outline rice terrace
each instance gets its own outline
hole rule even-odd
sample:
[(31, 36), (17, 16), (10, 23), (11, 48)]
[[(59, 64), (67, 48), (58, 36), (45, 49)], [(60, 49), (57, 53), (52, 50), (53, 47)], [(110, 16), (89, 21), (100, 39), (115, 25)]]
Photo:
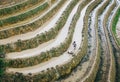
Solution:
[(120, 0), (0, 0), (0, 82), (120, 82)]

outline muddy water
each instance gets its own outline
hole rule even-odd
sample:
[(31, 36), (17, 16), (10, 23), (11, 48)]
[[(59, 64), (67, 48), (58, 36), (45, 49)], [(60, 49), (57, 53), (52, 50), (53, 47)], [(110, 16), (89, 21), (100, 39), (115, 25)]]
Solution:
[(89, 24), (88, 23), (89, 28), (88, 31), (89, 33), (88, 38), (89, 36), (88, 41), (88, 46), (92, 46), (88, 49), (88, 52), (86, 56), (84, 57), (82, 61), (78, 66), (71, 74), (69, 77), (65, 78), (63, 78), (65, 79), (60, 81), (62, 82), (70, 82), (68, 81), (73, 82), (81, 82), (81, 81), (84, 77), (84, 76), (88, 75), (88, 71), (89, 72), (94, 61), (94, 59), (96, 48), (96, 34), (95, 29), (96, 29), (94, 25), (95, 25), (95, 17), (97, 9), (101, 6), (103, 5), (101, 4), (93, 11), (92, 12), (90, 15), (88, 22)]
[(111, 31), (112, 31), (110, 27), (111, 27), (112, 20), (115, 14), (115, 13), (119, 7), (120, 5), (118, 4), (112, 11), (108, 19), (108, 21), (106, 25), (109, 36), (111, 43), (113, 51), (115, 57), (116, 65), (116, 82), (119, 82), (120, 76), (119, 77), (120, 71), (120, 66), (119, 68), (120, 64), (119, 61), (120, 63), (120, 50), (116, 44), (115, 40), (114, 39)]
[(97, 77), (96, 82), (103, 82), (103, 81), (107, 82), (108, 80), (110, 68), (111, 63), (110, 65), (111, 62), (110, 57), (109, 44), (108, 46), (107, 36), (105, 32), (105, 28), (107, 27), (104, 27), (103, 23), (104, 17), (108, 10), (111, 5), (113, 4), (114, 0), (113, 1), (109, 3), (109, 4), (103, 12), (102, 15), (99, 16), (98, 22), (99, 28), (98, 27), (99, 32), (99, 36), (101, 44), (101, 51), (102, 49), (101, 56), (101, 61), (99, 71), (97, 74)]
[(110, 15), (108, 19), (108, 21), (106, 25), (108, 32), (111, 43), (118, 51), (119, 49), (115, 46), (117, 46), (114, 39), (111, 31), (113, 31), (110, 29), (113, 29), (109, 27), (111, 27), (112, 20), (114, 16), (115, 12), (117, 12), (117, 10), (119, 7), (119, 5), (117, 5), (113, 10)]
[[(66, 52), (64, 54), (58, 57), (55, 57), (48, 61), (40, 64), (38, 65), (33, 66), (29, 67), (21, 68), (8, 68), (7, 72), (19, 72), (25, 74), (32, 73), (35, 74), (33, 73), (38, 73), (42, 71), (42, 70), (46, 70), (48, 68), (55, 67), (57, 65), (61, 65), (68, 62), (69, 61), (73, 58), (71, 55)], [(76, 43), (78, 44), (78, 48), (77, 46), (75, 53), (78, 53), (78, 51), (80, 47), (82, 35), (83, 22), (83, 17), (84, 19), (85, 12), (87, 8), (87, 6), (82, 10), (81, 14), (82, 13), (79, 19), (75, 28), (75, 31), (73, 37), (73, 41), (76, 40)], [(69, 19), (68, 23), (71, 22), (73, 15), (76, 13), (78, 6), (77, 4), (76, 6), (71, 13), (71, 15), (69, 17), (70, 21)], [(66, 26), (67, 25), (68, 27), (65, 27), (63, 30), (64, 32), (68, 31), (64, 29), (68, 29), (68, 28), (70, 25), (69, 24), (64, 25)], [(73, 47), (71, 42), (70, 48)], [(62, 32), (62, 36), (63, 38), (63, 34)], [(79, 22), (81, 22), (82, 20), (82, 23)], [(63, 33), (65, 34), (67, 33)]]

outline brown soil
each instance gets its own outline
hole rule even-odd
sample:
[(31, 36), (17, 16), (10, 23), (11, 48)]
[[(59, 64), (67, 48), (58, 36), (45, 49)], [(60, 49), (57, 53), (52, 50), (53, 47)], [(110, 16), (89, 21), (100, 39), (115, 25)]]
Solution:
[(5, 7), (16, 4), (24, 0), (0, 0), (0, 8)]

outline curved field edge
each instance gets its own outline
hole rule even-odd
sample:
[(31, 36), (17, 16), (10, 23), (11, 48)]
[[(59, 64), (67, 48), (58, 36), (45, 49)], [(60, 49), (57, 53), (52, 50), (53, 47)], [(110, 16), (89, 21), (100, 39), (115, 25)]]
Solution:
[(114, 54), (116, 65), (116, 82), (119, 82), (120, 80), (120, 48), (119, 44), (118, 44), (115, 36), (112, 30), (112, 29), (114, 25), (112, 24), (114, 24), (114, 20), (116, 15), (118, 12), (119, 10), (120, 12), (120, 7), (118, 7), (117, 10), (113, 16), (110, 24), (110, 31), (111, 31), (114, 42), (112, 47), (113, 47)]
[(115, 82), (116, 70), (115, 63), (115, 59), (114, 54), (112, 48), (112, 44), (110, 43), (110, 39), (108, 33), (106, 26), (106, 25), (108, 21), (108, 17), (110, 16), (111, 12), (116, 6), (117, 5), (115, 1), (114, 0), (114, 4), (110, 7), (108, 11), (105, 15), (105, 17), (103, 21), (103, 22), (107, 36), (109, 48), (110, 52), (111, 64), (109, 76), (109, 78), (111, 82)]
[[(9, 43), (5, 45), (0, 45), (1, 52), (2, 51), (6, 53), (13, 52), (18, 52), (28, 49), (36, 48), (37, 47), (41, 44), (55, 38), (58, 34), (61, 29), (62, 29), (66, 22), (66, 20), (67, 20), (70, 13), (72, 9), (74, 3), (72, 2), (71, 1), (70, 6), (69, 4), (67, 8), (63, 13), (63, 14), (58, 20), (56, 25), (48, 31), (47, 31), (43, 33), (39, 34), (36, 36), (32, 38), (27, 40), (22, 40), (24, 41), (20, 40), (16, 41), (18, 42), (13, 43)], [(13, 45), (16, 47), (11, 46)]]
[[(82, 47), (79, 53), (78, 52), (78, 56), (74, 58), (69, 62), (66, 64), (62, 66), (56, 66), (56, 68), (50, 68), (46, 70), (48, 71), (43, 71), (40, 73), (36, 75), (32, 76), (29, 75), (25, 76), (24, 75), (20, 73), (12, 74), (6, 74), (6, 78), (7, 76), (9, 80), (10, 79), (12, 78), (18, 80), (16, 81), (20, 81), (20, 78), (23, 78), (23, 81), (27, 81), (25, 80), (29, 81), (27, 80), (32, 81), (36, 81), (40, 80), (41, 82), (48, 81), (53, 81), (57, 79), (62, 76), (69, 74), (72, 69), (77, 65), (82, 57), (80, 57), (86, 53), (86, 51), (87, 45), (86, 43), (87, 39), (88, 38), (85, 38), (86, 37), (88, 36), (85, 36), (84, 38), (84, 40), (86, 39), (86, 42), (85, 40), (84, 42), (83, 40), (83, 45)], [(76, 17), (75, 15), (75, 19), (78, 19), (77, 15)], [(86, 35), (87, 35), (87, 31), (86, 29), (85, 35)], [(86, 47), (83, 47), (84, 46), (86, 46)], [(32, 79), (27, 79), (30, 78)]]
[(43, 12), (47, 9), (49, 8), (49, 6), (48, 2), (46, 2), (40, 5), (36, 8), (32, 10), (25, 12), (15, 16), (10, 17), (3, 19), (0, 20), (0, 26), (1, 28), (0, 29), (2, 29), (6, 26), (8, 25), (8, 26), (12, 24), (15, 24), (16, 22), (16, 24), (21, 22), (22, 20), (22, 22), (31, 18), (37, 15), (42, 13)]
[[(112, 63), (110, 72), (109, 77), (111, 82), (114, 82), (115, 80), (115, 74), (116, 76), (115, 72), (116, 74), (115, 62), (114, 55), (113, 51), (111, 51), (111, 55), (110, 54), (111, 58), (111, 65)], [(108, 21), (109, 15), (110, 17), (111, 12), (116, 6), (116, 2), (114, 0), (114, 2), (110, 7), (105, 15), (103, 22), (104, 26), (105, 29), (108, 34), (109, 34), (106, 27)], [(96, 81), (97, 82), (98, 79), (97, 78), (101, 77), (99, 76), (99, 72), (96, 78)], [(111, 50), (112, 50), (112, 48), (110, 42), (109, 45)], [(100, 71), (100, 70), (99, 69), (99, 71)], [(114, 76), (114, 77), (113, 78), (113, 76)]]
[(61, 0), (58, 4), (49, 11), (44, 15), (38, 19), (34, 21), (30, 22), (26, 24), (21, 25), (19, 26), (11, 27), (7, 29), (0, 30), (0, 39), (4, 39), (15, 35), (25, 34), (25, 33), (33, 31), (37, 29), (43, 25), (41, 24), (43, 24), (47, 21), (51, 19), (61, 7), (63, 4), (64, 2), (65, 4), (66, 0)]
[[(0, 10), (0, 17), (5, 16), (11, 14), (15, 13), (13, 12), (18, 12), (22, 10), (24, 8), (31, 7), (31, 6), (36, 4), (40, 2), (41, 3), (45, 0), (28, 0), (24, 2), (19, 4), (8, 7), (1, 9)], [(30, 6), (30, 4), (31, 4), (31, 5)]]
[(118, 46), (120, 47), (120, 39), (117, 38), (116, 31), (116, 26), (119, 20), (120, 16), (120, 6), (116, 13), (112, 22), (112, 32), (114, 36), (114, 38)]
[[(96, 15), (95, 22), (95, 26), (96, 28), (95, 33), (96, 31), (96, 35), (97, 41), (96, 39), (97, 43), (96, 41), (97, 46), (96, 55), (94, 63), (94, 66), (92, 67), (90, 72), (89, 75), (84, 78), (83, 82), (94, 82), (94, 81), (96, 77), (96, 75), (98, 71), (100, 60), (100, 53), (101, 53), (99, 40), (98, 35), (98, 30), (97, 32), (98, 24), (97, 17)], [(100, 0), (99, 0), (95, 3), (100, 3), (102, 1)], [(94, 4), (93, 3), (93, 5), (94, 5)], [(97, 6), (97, 5), (96, 4), (96, 6)], [(99, 11), (98, 10), (98, 12), (99, 12)], [(97, 13), (97, 15), (98, 15), (98, 14)]]
[[(57, 57), (61, 55), (62, 53), (66, 51), (69, 46), (70, 42), (71, 44), (73, 33), (74, 33), (74, 29), (73, 26), (74, 28), (77, 21), (73, 22), (75, 21), (72, 21), (70, 26), (68, 27), (70, 27), (69, 31), (68, 36), (64, 42), (56, 48), (52, 48), (50, 51), (44, 52), (37, 56), (29, 58), (18, 59), (12, 60), (8, 60), (10, 68), (11, 66), (14, 67), (24, 67), (28, 66), (35, 65), (48, 60), (52, 58), (53, 57)], [(86, 4), (81, 3), (76, 14), (79, 14), (84, 6), (87, 4), (85, 3)], [(77, 15), (74, 16), (78, 16), (79, 19), (79, 16)], [(73, 20), (75, 20), (74, 17)], [(25, 62), (28, 61), (30, 62)], [(20, 63), (21, 61), (21, 65)], [(35, 60), (37, 61), (34, 61)]]
[[(88, 30), (88, 18), (89, 18), (89, 15), (95, 7), (96, 8), (97, 5), (101, 3), (101, 0), (96, 0), (89, 5), (86, 11), (85, 16), (84, 16), (84, 27), (85, 29), (83, 29), (83, 32), (86, 32), (87, 31), (88, 34), (88, 31), (87, 30)], [(84, 79), (84, 81), (86, 82), (88, 78), (89, 80), (88, 82), (91, 82), (91, 81), (93, 82), (96, 76), (96, 74), (97, 72), (95, 71), (94, 74), (93, 73), (89, 75), (92, 75), (92, 76), (88, 76), (89, 77), (84, 79), (84, 76), (83, 79)], [(77, 79), (77, 81), (76, 82), (81, 82), (82, 79)], [(81, 59), (85, 56), (85, 54), (82, 57)], [(64, 77), (59, 79), (64, 79)], [(99, 53), (101, 52), (95, 51)], [(85, 37), (88, 38), (88, 36)], [(88, 39), (85, 40), (88, 41)], [(95, 65), (99, 67), (98, 65)], [(73, 74), (71, 74), (72, 76)], [(86, 50), (87, 50), (87, 47)], [(96, 70), (97, 70), (97, 67)], [(87, 51), (86, 52), (87, 53)], [(87, 34), (86, 34), (87, 35)], [(81, 61), (80, 61), (81, 62)], [(76, 68), (76, 67), (75, 67)], [(79, 76), (79, 75), (78, 75)], [(69, 78), (69, 77), (68, 78)]]
[[(103, 23), (103, 27), (105, 32), (106, 40), (107, 40), (108, 46), (110, 53), (109, 51), (110, 55), (109, 53), (110, 57), (110, 62), (109, 60), (110, 66), (108, 75), (108, 79), (107, 77), (108, 81), (114, 82), (115, 80), (115, 75), (116, 71), (115, 67), (115, 63), (113, 55), (114, 55), (111, 47), (110, 41), (108, 36), (107, 29), (105, 25), (106, 25), (106, 20), (105, 20), (101, 23)], [(100, 16), (105, 8), (106, 8), (109, 2), (109, 0), (108, 0), (103, 7), (98, 10), (97, 18), (98, 20), (98, 16)], [(106, 18), (108, 17), (107, 15)], [(111, 9), (112, 9), (112, 8), (111, 7)], [(105, 18), (104, 17), (104, 19), (105, 19)], [(107, 70), (108, 70), (108, 69), (107, 68)]]

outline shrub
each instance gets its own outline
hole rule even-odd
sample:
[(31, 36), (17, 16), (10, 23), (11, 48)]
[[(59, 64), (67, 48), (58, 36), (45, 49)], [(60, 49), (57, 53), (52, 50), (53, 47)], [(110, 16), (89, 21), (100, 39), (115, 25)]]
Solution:
[[(55, 38), (59, 32), (65, 24), (70, 13), (74, 5), (72, 5), (73, 3), (69, 5), (65, 12), (63, 12), (63, 14), (59, 19), (57, 22), (57, 23), (54, 28), (52, 28), (48, 31), (44, 33), (42, 33), (33, 38), (27, 40), (21, 41), (20, 40), (20, 45), (17, 43), (19, 43), (19, 39), (17, 42), (9, 44), (10, 45), (8, 49), (7, 46), (8, 45), (0, 45), (0, 47), (2, 47), (6, 53), (17, 51), (20, 51), (28, 49), (34, 48), (38, 46), (43, 43)], [(13, 45), (15, 46), (12, 46)]]
[[(38, 64), (44, 61), (46, 61), (51, 58), (54, 57), (60, 56), (60, 55), (68, 49), (70, 42), (71, 44), (73, 34), (74, 32), (74, 28), (72, 27), (75, 27), (77, 20), (75, 20), (79, 17), (75, 16), (74, 15), (73, 21), (72, 21), (70, 26), (69, 29), (70, 27), (69, 31), (68, 36), (65, 41), (58, 46), (59, 47), (53, 48), (51, 50), (44, 52), (43, 51), (40, 55), (33, 57), (29, 58), (19, 59), (9, 60), (9, 66), (12, 67), (10, 66), (15, 67), (24, 67)], [(71, 2), (70, 8), (69, 6), (68, 8), (69, 12), (68, 10), (65, 14), (65, 16), (68, 15), (69, 17), (68, 12), (69, 14), (71, 10), (72, 12), (72, 10), (77, 3), (77, 1), (73, 2), (75, 1)], [(78, 16), (80, 15), (78, 14), (77, 14)]]
[(0, 17), (12, 14), (15, 12), (18, 12), (26, 8), (28, 8), (38, 3), (41, 3), (45, 0), (28, 0), (24, 2), (13, 6), (2, 9), (0, 9)]
[(27, 18), (31, 18), (31, 17), (39, 14), (50, 6), (48, 4), (47, 2), (34, 9), (24, 13), (20, 14), (19, 15), (10, 17), (5, 19), (0, 20), (1, 24), (0, 22), (1, 29), (5, 27), (1, 27), (3, 26), (16, 23), (22, 21), (29, 19)]
[[(57, 4), (59, 5), (57, 5), (48, 12), (43, 16), (39, 19), (31, 23), (23, 25), (10, 28), (6, 29), (0, 31), (0, 39), (8, 38), (8, 37), (20, 34), (22, 34), (35, 30), (45, 23), (47, 21), (56, 14), (56, 13), (61, 7), (66, 0), (62, 0)], [(2, 23), (1, 21), (0, 23)]]

